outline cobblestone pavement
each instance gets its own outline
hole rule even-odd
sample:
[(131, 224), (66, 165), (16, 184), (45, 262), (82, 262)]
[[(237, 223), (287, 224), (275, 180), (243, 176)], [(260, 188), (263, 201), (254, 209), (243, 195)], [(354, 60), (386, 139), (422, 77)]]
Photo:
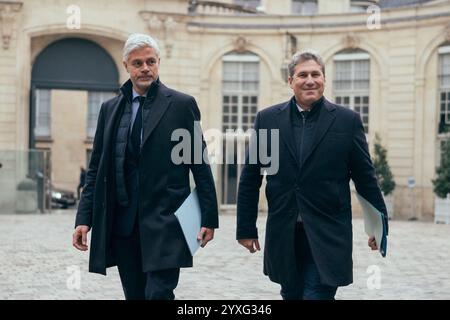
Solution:
[[(0, 215), (0, 299), (124, 299), (116, 267), (108, 270), (108, 277), (87, 273), (88, 253), (76, 251), (71, 245), (74, 217), (74, 211), (56, 211), (51, 214), (41, 215)], [(450, 299), (450, 225), (437, 225), (432, 223), (397, 221), (391, 221), (388, 245), (388, 256), (384, 259), (376, 252), (371, 252), (367, 246), (367, 238), (363, 231), (363, 220), (355, 219), (353, 223), (354, 233), (354, 283), (350, 286), (339, 288), (336, 299)], [(224, 215), (220, 217), (221, 228), (216, 231), (215, 239), (205, 248), (200, 250), (194, 259), (194, 268), (182, 269), (179, 285), (175, 292), (177, 299), (279, 299), (279, 285), (271, 282), (262, 272), (262, 252), (251, 255), (234, 240), (235, 224), (235, 217), (231, 215)], [(81, 270), (79, 289), (73, 288), (74, 270)], [(258, 220), (261, 242), (263, 246), (265, 216)], [(371, 278), (378, 270), (381, 276), (379, 290)], [(368, 289), (368, 283), (375, 285), (374, 289)]]

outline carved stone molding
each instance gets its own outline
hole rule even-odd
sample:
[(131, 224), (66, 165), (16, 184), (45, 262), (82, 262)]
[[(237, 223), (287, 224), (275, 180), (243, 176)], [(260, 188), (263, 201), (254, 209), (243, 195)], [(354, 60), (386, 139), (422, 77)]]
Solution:
[(450, 23), (446, 26), (445, 33), (445, 38), (446, 42), (450, 42)]
[(22, 2), (4, 1), (0, 1), (0, 24), (2, 39), (3, 49), (7, 50), (10, 45), (10, 41), (13, 33), (15, 20), (18, 12), (22, 9), (23, 4)]
[(241, 36), (239, 36), (234, 40), (233, 44), (234, 46), (234, 50), (239, 53), (243, 53), (249, 50), (247, 48), (248, 46), (248, 41), (245, 37)]
[(354, 49), (358, 48), (360, 44), (360, 40), (356, 35), (352, 34), (346, 34), (348, 35), (344, 36), (343, 41), (345, 47), (350, 49)]
[(288, 32), (286, 32), (286, 38), (285, 51), (284, 55), (285, 59), (286, 59), (290, 60), (293, 55), (298, 51), (298, 40), (296, 36)]
[(163, 42), (167, 59), (171, 57), (177, 32), (176, 31), (178, 27), (182, 25), (182, 16), (175, 14), (160, 13), (154, 12), (141, 12), (140, 14), (143, 20), (147, 23), (147, 27), (151, 35)]

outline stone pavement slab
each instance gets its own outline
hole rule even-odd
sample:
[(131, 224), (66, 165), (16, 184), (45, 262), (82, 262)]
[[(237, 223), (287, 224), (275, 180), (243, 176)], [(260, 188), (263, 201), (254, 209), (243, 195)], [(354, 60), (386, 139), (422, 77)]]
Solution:
[[(0, 215), (0, 299), (124, 299), (117, 270), (111, 267), (106, 276), (88, 273), (88, 253), (75, 250), (71, 244), (75, 211), (61, 211), (50, 214), (38, 215)], [(350, 286), (339, 288), (336, 299), (450, 299), (450, 225), (442, 225), (413, 221), (391, 221), (387, 258), (383, 258), (376, 252), (372, 252), (367, 246), (367, 237), (363, 231), (363, 221), (356, 218), (353, 222), (354, 242), (354, 283)], [(179, 285), (175, 292), (177, 299), (202, 299), (206, 300), (225, 299), (246, 299), (250, 300), (269, 299), (279, 299), (279, 285), (271, 282), (262, 272), (262, 251), (254, 254), (249, 253), (235, 241), (235, 228), (236, 218), (232, 215), (220, 215), (220, 228), (216, 232), (214, 240), (196, 254), (194, 261), (194, 268), (182, 269)], [(264, 245), (265, 216), (258, 218), (258, 227), (260, 231), (260, 244)]]

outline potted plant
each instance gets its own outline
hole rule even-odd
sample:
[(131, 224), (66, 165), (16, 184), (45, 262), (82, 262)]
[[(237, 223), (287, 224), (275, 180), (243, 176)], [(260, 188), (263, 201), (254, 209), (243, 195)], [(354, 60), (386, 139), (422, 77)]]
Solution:
[(387, 151), (381, 144), (381, 139), (377, 133), (375, 137), (374, 150), (374, 160), (373, 162), (378, 182), (382, 191), (386, 206), (389, 218), (393, 217), (393, 198), (392, 194), (396, 186), (392, 173), (387, 160)]
[(433, 190), (436, 196), (435, 199), (435, 222), (437, 223), (441, 222), (445, 223), (450, 224), (450, 141), (445, 141), (442, 146), (442, 151), (441, 164), (436, 170), (436, 179), (432, 180), (433, 186)]

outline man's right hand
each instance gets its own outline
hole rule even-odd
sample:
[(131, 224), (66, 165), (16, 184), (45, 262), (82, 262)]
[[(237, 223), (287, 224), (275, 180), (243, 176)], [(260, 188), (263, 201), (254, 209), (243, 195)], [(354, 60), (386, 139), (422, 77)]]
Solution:
[(87, 235), (90, 229), (88, 226), (84, 225), (80, 225), (78, 226), (77, 226), (73, 234), (73, 246), (77, 249), (81, 251), (86, 251), (88, 250), (87, 239)]
[(248, 249), (250, 253), (253, 253), (257, 251), (260, 251), (260, 246), (258, 240), (259, 239), (239, 239), (238, 242), (243, 246)]

